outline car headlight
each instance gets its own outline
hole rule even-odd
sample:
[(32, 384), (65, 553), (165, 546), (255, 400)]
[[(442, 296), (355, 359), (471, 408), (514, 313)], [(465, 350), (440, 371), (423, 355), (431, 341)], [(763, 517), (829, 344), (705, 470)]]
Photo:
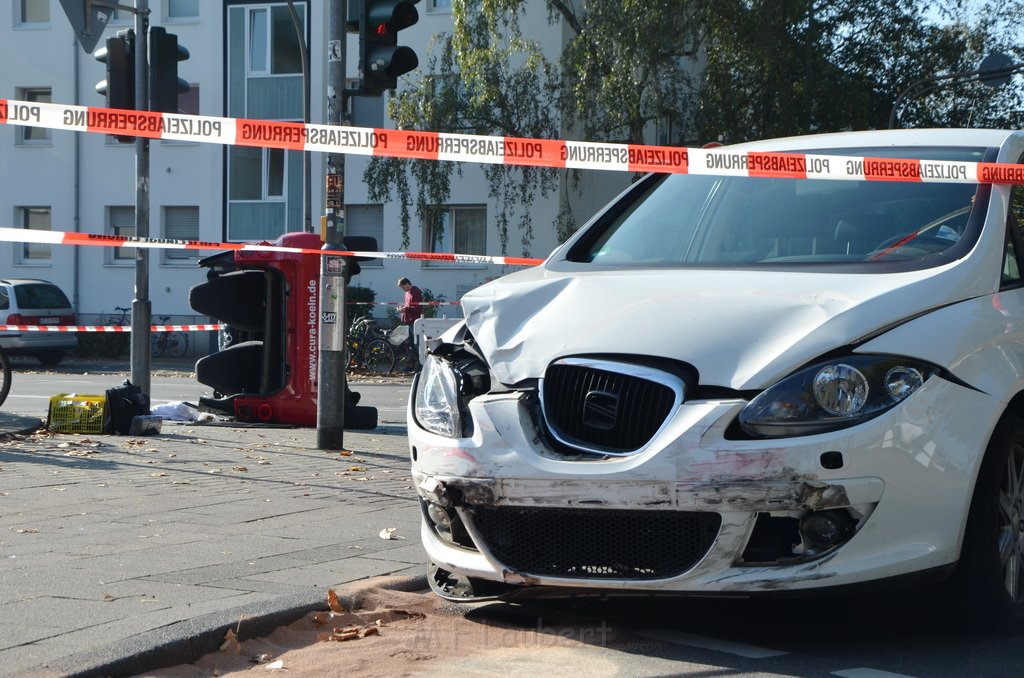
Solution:
[(823, 362), (801, 369), (758, 395), (739, 414), (739, 425), (746, 434), (761, 437), (782, 437), (807, 435), (835, 430), (859, 424), (887, 411), (919, 389), (938, 369), (920, 361), (891, 356), (873, 355), (849, 355)]
[(450, 361), (428, 354), (418, 378), (414, 398), (414, 412), (417, 422), (426, 430), (443, 436), (455, 438), (462, 436), (462, 422), (458, 403), (459, 385), (458, 377)]

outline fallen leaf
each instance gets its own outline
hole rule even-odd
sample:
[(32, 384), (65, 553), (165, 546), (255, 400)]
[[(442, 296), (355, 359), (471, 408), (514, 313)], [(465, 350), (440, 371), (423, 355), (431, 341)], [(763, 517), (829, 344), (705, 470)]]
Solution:
[(270, 663), (274, 656), (270, 653), (262, 653), (249, 658), (249, 663), (264, 664)]
[(328, 604), (331, 611), (338, 613), (342, 613), (347, 612), (341, 603), (334, 589), (330, 588), (328, 590)]
[(285, 668), (283, 660), (277, 660), (265, 665), (265, 668), (269, 670), (281, 670)]
[(238, 467), (233, 467), (232, 471), (241, 472), (248, 472), (248, 471), (247, 467), (241, 466), (236, 466)]
[(396, 534), (395, 533), (398, 528), (391, 527), (381, 530), (378, 536), (382, 539), (387, 540), (392, 540), (403, 539), (405, 538)]
[(151, 477), (162, 477), (167, 476), (170, 474), (163, 472), (156, 472), (148, 474)]
[(342, 456), (350, 456), (354, 453), (353, 452), (349, 450), (342, 450), (338, 453)]
[(366, 637), (372, 635), (379, 635), (380, 631), (378, 626), (373, 626), (363, 629), (360, 637)]
[(224, 652), (229, 652), (233, 654), (241, 654), (241, 645), (238, 640), (235, 631), (229, 628), (226, 632), (224, 642), (219, 646), (219, 651)]

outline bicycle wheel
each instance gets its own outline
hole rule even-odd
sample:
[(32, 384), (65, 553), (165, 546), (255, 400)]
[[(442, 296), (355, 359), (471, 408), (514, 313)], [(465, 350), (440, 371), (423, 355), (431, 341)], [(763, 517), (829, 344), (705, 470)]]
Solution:
[(395, 355), (391, 346), (386, 340), (380, 339), (375, 339), (366, 344), (363, 351), (363, 361), (367, 370), (372, 372), (384, 374), (390, 373), (393, 370), (395, 362)]
[(164, 353), (167, 347), (167, 333), (163, 332), (155, 332), (151, 334), (151, 357), (161, 357)]
[(357, 339), (351, 337), (346, 341), (345, 354), (346, 371), (356, 369), (361, 366), (361, 349), (360, 351), (361, 342)]
[(408, 343), (403, 343), (396, 352), (395, 367), (399, 372), (414, 372), (420, 370), (419, 353), (416, 347)]
[(182, 357), (187, 353), (188, 347), (188, 333), (179, 331), (168, 333), (166, 345), (166, 354), (170, 357), (177, 358)]
[(6, 353), (0, 350), (0, 406), (4, 402), (10, 390), (12, 374), (10, 364), (8, 359)]

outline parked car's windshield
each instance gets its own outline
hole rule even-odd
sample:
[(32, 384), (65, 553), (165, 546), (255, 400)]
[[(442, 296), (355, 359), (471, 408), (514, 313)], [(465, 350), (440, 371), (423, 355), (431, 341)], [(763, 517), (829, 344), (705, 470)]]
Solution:
[[(570, 260), (622, 266), (737, 266), (885, 262), (920, 258), (952, 248), (966, 235), (978, 184), (780, 179), (686, 175), (668, 175), (659, 178), (625, 208), (585, 235), (568, 255)], [(981, 162), (985, 149), (917, 148), (885, 149), (816, 150), (820, 154)]]

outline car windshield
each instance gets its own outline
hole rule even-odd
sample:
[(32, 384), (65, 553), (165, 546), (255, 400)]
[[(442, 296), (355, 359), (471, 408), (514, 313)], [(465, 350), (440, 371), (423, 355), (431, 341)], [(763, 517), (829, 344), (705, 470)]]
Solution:
[[(932, 183), (905, 181), (870, 181), (812, 180), (686, 175), (656, 177), (626, 208), (606, 219), (584, 236), (568, 255), (570, 260), (622, 266), (766, 266), (784, 264), (872, 263), (916, 259), (952, 248), (967, 232), (978, 184)], [(849, 149), (813, 151), (819, 154), (979, 162), (983, 160), (984, 148)]]
[(53, 310), (70, 308), (70, 303), (61, 290), (53, 285), (38, 283), (15, 285), (14, 290), (19, 310)]

